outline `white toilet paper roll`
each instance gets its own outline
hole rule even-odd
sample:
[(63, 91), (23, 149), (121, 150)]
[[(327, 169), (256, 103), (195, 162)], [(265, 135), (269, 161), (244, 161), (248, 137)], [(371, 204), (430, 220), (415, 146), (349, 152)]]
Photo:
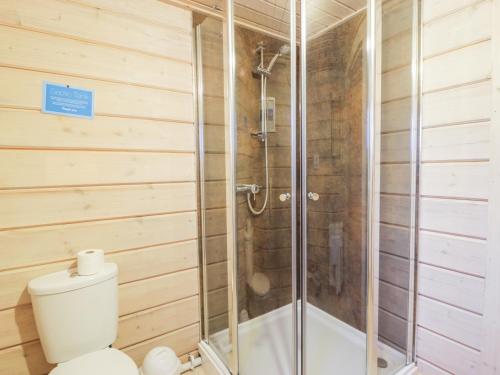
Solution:
[(104, 262), (104, 254), (103, 250), (97, 249), (89, 249), (78, 252), (77, 257), (77, 271), (79, 275), (84, 276), (92, 275), (98, 273), (102, 269)]

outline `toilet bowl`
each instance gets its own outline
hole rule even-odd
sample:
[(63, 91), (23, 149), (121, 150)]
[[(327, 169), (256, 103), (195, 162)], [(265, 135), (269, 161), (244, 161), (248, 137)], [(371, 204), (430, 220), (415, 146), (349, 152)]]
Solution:
[(51, 375), (134, 375), (138, 375), (139, 373), (137, 366), (131, 358), (119, 350), (111, 348), (107, 348), (98, 351), (85, 354), (67, 362), (61, 363), (48, 374)]
[(115, 263), (104, 263), (100, 271), (94, 274), (82, 276), (70, 270), (60, 271), (31, 280), (28, 287), (31, 298), (35, 320), (41, 343), (47, 362), (58, 365), (50, 372), (50, 375), (139, 375), (139, 369), (131, 358), (119, 350), (110, 347), (116, 339), (118, 324), (118, 284), (117, 279), (118, 269)]

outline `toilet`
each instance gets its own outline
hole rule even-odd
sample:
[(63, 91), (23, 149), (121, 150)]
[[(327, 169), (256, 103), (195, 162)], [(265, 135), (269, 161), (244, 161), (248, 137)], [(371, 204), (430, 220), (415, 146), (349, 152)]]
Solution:
[(104, 263), (100, 271), (90, 276), (82, 276), (70, 270), (66, 270), (39, 277), (29, 282), (28, 289), (31, 297), (36, 324), (43, 350), (47, 361), (58, 365), (48, 375), (139, 375), (139, 370), (134, 361), (122, 351), (110, 347), (117, 337), (118, 315), (118, 285), (117, 281), (118, 269), (115, 263)]

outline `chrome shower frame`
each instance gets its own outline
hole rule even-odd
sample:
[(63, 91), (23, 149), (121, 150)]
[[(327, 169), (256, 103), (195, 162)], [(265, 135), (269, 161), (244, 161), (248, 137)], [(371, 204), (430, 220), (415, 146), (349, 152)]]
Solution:
[[(307, 186), (307, 115), (306, 111), (307, 97), (302, 94), (307, 92), (307, 24), (306, 20), (307, 6), (306, 1), (301, 1), (301, 10), (300, 77), (300, 102), (297, 102), (297, 59), (296, 10), (296, 2), (290, 1), (290, 58), (291, 112), (290, 116), (291, 128), (291, 165), (295, 166), (300, 161), (301, 175), (297, 176), (297, 168), (291, 168), (291, 209), (292, 231), (291, 251), (292, 261), (292, 285), (299, 285), (299, 288), (292, 288), (292, 301), (293, 347), (295, 355), (291, 358), (293, 375), (306, 375), (306, 347), (307, 329), (306, 325), (307, 307), (307, 298), (299, 298), (307, 295), (307, 190), (297, 188), (299, 177), (301, 186)], [(367, 0), (367, 64), (365, 68), (367, 75), (366, 149), (368, 156), (366, 197), (367, 203), (367, 302), (366, 307), (367, 329), (367, 375), (377, 375), (378, 301), (378, 198), (380, 175), (378, 153), (380, 149), (380, 114), (381, 104), (375, 101), (380, 97), (380, 56), (376, 55), (380, 48), (381, 0)], [(234, 0), (227, 0), (223, 18), (224, 24), (225, 69), (226, 115), (228, 130), (229, 153), (226, 164), (229, 169), (227, 190), (228, 216), (228, 235), (228, 251), (229, 311), (229, 326), (232, 355), (230, 363), (230, 370), (233, 375), (239, 374), (238, 337), (238, 261), (236, 223), (237, 219), (236, 204), (237, 119), (236, 112), (236, 73)], [(415, 100), (412, 115), (412, 133), (419, 135), (418, 100), (420, 63), (417, 48), (414, 52), (413, 81)], [(414, 315), (410, 315), (408, 325), (408, 338), (407, 367), (399, 373), (410, 374), (414, 367)], [(415, 290), (416, 248), (418, 221), (416, 216), (411, 227), (413, 244), (411, 249), (410, 290)], [(419, 137), (412, 140), (412, 183), (418, 183), (418, 147)], [(301, 140), (301, 158), (297, 161), (298, 142), (296, 109), (301, 108), (300, 118)], [(412, 206), (418, 213), (418, 189), (412, 187)], [(298, 214), (301, 214), (301, 254), (298, 248)], [(409, 298), (410, 311), (414, 314), (415, 304), (414, 295)], [(301, 209), (298, 213), (297, 202), (301, 202)], [(198, 95), (204, 88), (198, 87)], [(280, 56), (274, 56), (272, 62), (276, 60)], [(421, 0), (412, 0), (419, 4)], [(203, 294), (207, 291), (205, 284)], [(202, 304), (206, 305), (206, 297)], [(418, 38), (412, 42), (418, 43)]]

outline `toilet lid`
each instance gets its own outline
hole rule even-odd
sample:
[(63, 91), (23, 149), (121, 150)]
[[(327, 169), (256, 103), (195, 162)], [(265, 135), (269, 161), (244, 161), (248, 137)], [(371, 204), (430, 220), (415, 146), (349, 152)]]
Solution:
[(51, 371), (49, 375), (138, 375), (139, 371), (133, 360), (124, 353), (116, 349), (110, 348), (105, 349), (83, 355), (67, 362), (61, 363)]

